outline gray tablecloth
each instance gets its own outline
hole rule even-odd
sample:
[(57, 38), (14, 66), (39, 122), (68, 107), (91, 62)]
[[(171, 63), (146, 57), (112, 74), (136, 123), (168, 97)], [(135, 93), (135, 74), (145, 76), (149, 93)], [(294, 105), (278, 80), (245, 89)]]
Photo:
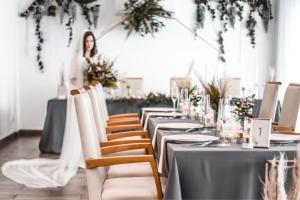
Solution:
[(43, 153), (50, 153), (59, 154), (61, 151), (63, 140), (65, 125), (66, 118), (66, 114), (67, 100), (53, 99), (52, 99), (48, 101), (47, 109), (47, 113), (45, 122), (40, 141), (39, 146), (40, 151)]
[[(139, 113), (141, 112), (141, 108), (146, 106), (144, 102), (138, 100), (130, 102), (121, 102), (108, 100), (107, 103), (108, 111), (109, 115), (112, 115), (126, 113)], [(156, 104), (152, 103), (154, 104), (147, 104), (147, 107), (170, 107), (173, 105), (169, 104)]]
[[(230, 147), (189, 147), (185, 144), (176, 144), (168, 141), (165, 155), (166, 161), (163, 166), (164, 173), (168, 175), (167, 187), (164, 196), (165, 199), (261, 199), (262, 189), (262, 185), (259, 178), (264, 179), (264, 164), (265, 160), (271, 159), (280, 152), (284, 151), (290, 160), (296, 153), (296, 145), (288, 146), (275, 146), (268, 149), (259, 148), (249, 149), (242, 149), (240, 144), (234, 144)], [(151, 118), (148, 125), (151, 137), (153, 137), (154, 128), (158, 123), (183, 122), (189, 121), (186, 119), (182, 120), (178, 119), (177, 120), (165, 119)], [(173, 133), (166, 130), (158, 130), (156, 140), (159, 144), (163, 135), (180, 134), (180, 132)], [(156, 158), (159, 158), (161, 146), (157, 145)], [(194, 132), (194, 134), (199, 134), (199, 132)]]

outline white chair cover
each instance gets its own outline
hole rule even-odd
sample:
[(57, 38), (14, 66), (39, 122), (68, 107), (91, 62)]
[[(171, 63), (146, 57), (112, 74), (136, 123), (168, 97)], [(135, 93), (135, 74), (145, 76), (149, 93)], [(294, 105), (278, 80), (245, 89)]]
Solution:
[(274, 118), (277, 100), (278, 92), (280, 84), (281, 83), (266, 83), (264, 90), (263, 97), (260, 108), (258, 118), (268, 118), (273, 120)]
[[(101, 157), (100, 148), (96, 132), (97, 132), (96, 126), (93, 118), (93, 114), (91, 102), (88, 93), (82, 93), (84, 94), (75, 95), (75, 105), (76, 109), (79, 128), (84, 159), (99, 158)], [(103, 167), (92, 169), (86, 169), (87, 182), (88, 186), (88, 194), (90, 200), (97, 200), (101, 199), (101, 195), (104, 181), (106, 177), (106, 173)]]
[(278, 124), (280, 126), (295, 129), (299, 109), (300, 99), (300, 85), (296, 85), (290, 84), (287, 88), (285, 94), (282, 107), (280, 118)]

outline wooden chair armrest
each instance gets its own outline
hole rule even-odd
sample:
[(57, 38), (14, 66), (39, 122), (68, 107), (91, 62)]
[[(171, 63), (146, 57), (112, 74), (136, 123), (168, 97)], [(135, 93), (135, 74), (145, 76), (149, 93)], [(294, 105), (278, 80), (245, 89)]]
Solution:
[(123, 114), (113, 115), (109, 116), (109, 119), (123, 118), (126, 117), (124, 118), (133, 117), (138, 117), (140, 116), (136, 113), (125, 113), (127, 114)]
[(140, 121), (139, 117), (126, 117), (122, 118), (118, 118), (108, 119), (107, 122), (111, 122), (122, 121), (135, 121), (139, 120)]
[(299, 133), (292, 131), (278, 131), (279, 133), (286, 134), (295, 135), (299, 134), (300, 136), (300, 133)]
[(124, 119), (120, 120), (111, 120), (107, 121), (107, 125), (109, 126), (122, 125), (138, 124), (140, 124), (140, 120), (138, 119), (130, 118), (126, 118), (123, 120)]
[(102, 147), (101, 150), (102, 155), (105, 155), (118, 152), (133, 150), (140, 149), (145, 149), (148, 154), (153, 154), (153, 150), (152, 145), (151, 143), (133, 143), (131, 144), (126, 144), (111, 146), (106, 147)]
[(109, 133), (119, 131), (134, 130), (143, 130), (143, 126), (140, 124), (131, 124), (129, 125), (124, 125), (108, 126), (106, 128), (106, 132)]
[(129, 131), (120, 133), (107, 134), (107, 137), (109, 141), (111, 140), (127, 137), (137, 136), (141, 136), (141, 138), (149, 138), (149, 135), (147, 131)]
[(114, 140), (102, 142), (100, 142), (100, 146), (103, 147), (118, 145), (124, 144), (139, 143), (151, 143), (151, 140), (149, 138), (145, 138), (145, 139), (128, 140), (119, 140), (115, 141), (117, 140), (114, 141)]
[(106, 157), (94, 159), (89, 159), (85, 160), (87, 169), (92, 169), (94, 168), (108, 166), (121, 164), (136, 163), (146, 162), (150, 162), (153, 174), (153, 176), (155, 180), (157, 192), (157, 198), (160, 200), (164, 197), (163, 196), (162, 189), (160, 179), (158, 172), (156, 163), (154, 158), (153, 155), (140, 155), (136, 156), (128, 156), (110, 157)]
[(273, 130), (281, 132), (294, 132), (294, 129), (292, 128), (287, 127), (275, 126), (277, 125), (274, 126), (273, 124), (272, 128)]
[(272, 126), (273, 124), (274, 126), (279, 124), (277, 123), (279, 122), (272, 122)]

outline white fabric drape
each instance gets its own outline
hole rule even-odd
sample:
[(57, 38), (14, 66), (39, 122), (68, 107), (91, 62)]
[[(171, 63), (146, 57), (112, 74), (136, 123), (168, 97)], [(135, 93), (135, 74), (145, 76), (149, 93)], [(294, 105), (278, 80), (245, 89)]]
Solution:
[(6, 163), (1, 167), (3, 175), (18, 183), (26, 185), (28, 187), (40, 188), (55, 187), (63, 186), (67, 184), (70, 178), (76, 174), (78, 167), (84, 167), (81, 144), (74, 102), (74, 96), (68, 97), (67, 110), (67, 115), (64, 138), (63, 143), (62, 151), (59, 159), (43, 159), (39, 158), (28, 160), (20, 160), (10, 161)]
[[(283, 96), (286, 88), (290, 82), (300, 83), (299, 75), (300, 73), (300, 61), (299, 57), (300, 53), (300, 24), (299, 26), (300, 18), (300, 0), (288, 0), (286, 1), (278, 0), (279, 5), (278, 8), (278, 16), (277, 18), (278, 22), (277, 33), (278, 31), (277, 40), (277, 58), (276, 62), (277, 76), (276, 74), (277, 79), (283, 83), (280, 90), (279, 94), (280, 100), (283, 100)], [(296, 130), (300, 131), (300, 117), (298, 113), (298, 119), (297, 123)]]

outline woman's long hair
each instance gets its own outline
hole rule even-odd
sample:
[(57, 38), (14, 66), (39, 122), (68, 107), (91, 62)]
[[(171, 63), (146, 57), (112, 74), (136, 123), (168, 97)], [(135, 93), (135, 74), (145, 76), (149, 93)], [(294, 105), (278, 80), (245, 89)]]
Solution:
[(91, 55), (90, 56), (92, 57), (97, 54), (97, 50), (96, 41), (94, 34), (90, 31), (86, 31), (84, 34), (83, 39), (83, 57), (85, 54), (86, 48), (85, 43), (86, 39), (88, 36), (92, 36), (94, 41), (94, 45), (91, 51)]

